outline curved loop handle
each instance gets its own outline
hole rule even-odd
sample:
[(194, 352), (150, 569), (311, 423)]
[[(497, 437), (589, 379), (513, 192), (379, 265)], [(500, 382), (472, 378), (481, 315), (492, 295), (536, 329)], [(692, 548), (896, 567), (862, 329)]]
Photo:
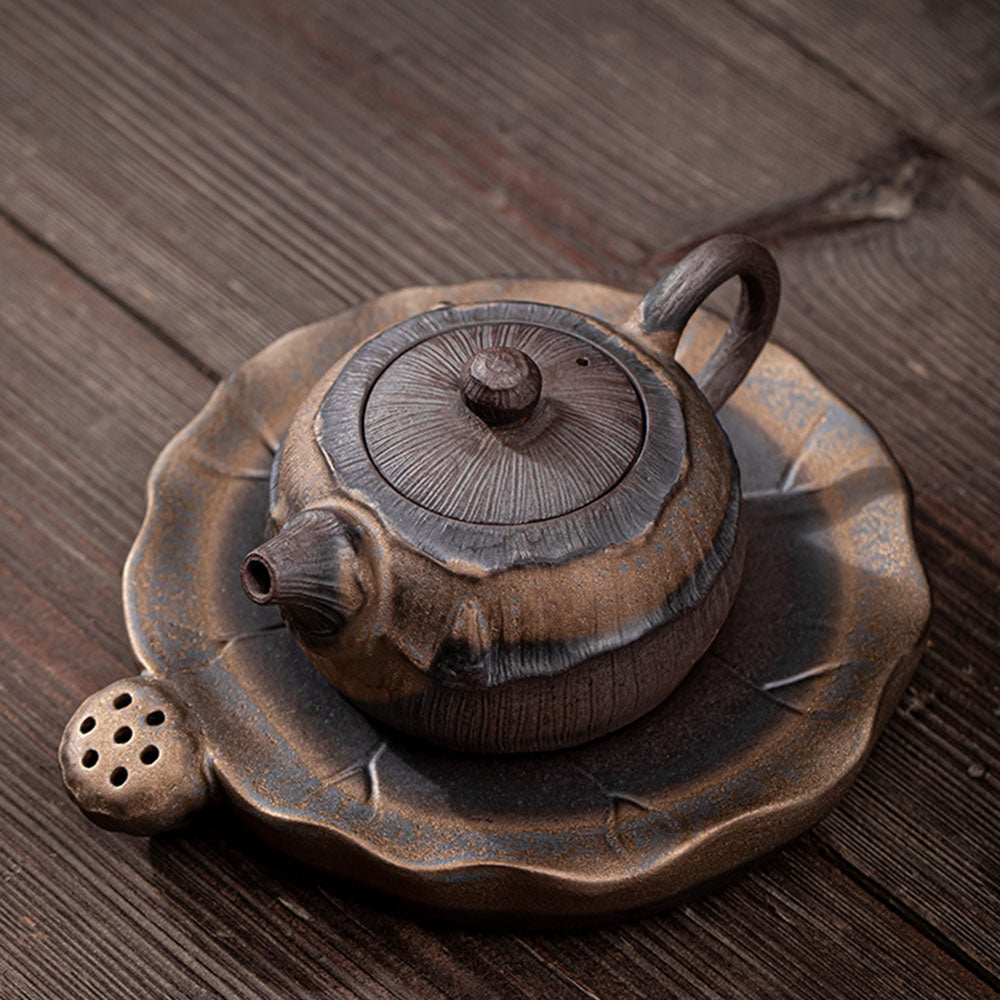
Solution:
[(688, 320), (706, 297), (726, 280), (739, 275), (742, 284), (740, 300), (734, 316), (722, 340), (695, 380), (713, 409), (718, 410), (742, 381), (770, 335), (780, 300), (780, 276), (774, 258), (763, 245), (746, 235), (730, 234), (710, 239), (686, 255), (647, 293), (637, 308), (634, 318), (640, 330), (647, 335), (668, 334), (666, 346), (672, 355)]

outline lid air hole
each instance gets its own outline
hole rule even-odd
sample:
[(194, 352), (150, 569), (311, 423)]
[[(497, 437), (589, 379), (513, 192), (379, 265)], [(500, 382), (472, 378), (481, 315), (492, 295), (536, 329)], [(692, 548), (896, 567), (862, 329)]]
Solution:
[(161, 724), (165, 721), (165, 716), (162, 710), (157, 709), (149, 713), (146, 717), (146, 723), (151, 726), (157, 726)]
[(88, 749), (83, 756), (81, 762), (83, 767), (88, 768), (92, 768), (97, 764), (99, 757), (98, 752), (94, 749)]
[(132, 697), (129, 693), (125, 692), (116, 697), (113, 702), (114, 708), (118, 710), (125, 708), (132, 702)]
[(84, 734), (89, 732), (95, 728), (96, 722), (93, 716), (88, 716), (82, 720), (79, 727), (79, 731)]
[(576, 364), (582, 367), (589, 366), (590, 362), (589, 358), (580, 356), (576, 360)]
[(126, 781), (128, 777), (128, 772), (125, 767), (119, 766), (112, 771), (109, 779), (111, 784), (116, 787), (122, 786)]
[(158, 747), (154, 745), (147, 745), (142, 751), (140, 755), (141, 762), (146, 765), (152, 765), (159, 757), (160, 753)]
[(131, 739), (133, 734), (132, 729), (128, 726), (121, 726), (115, 731), (113, 738), (116, 743), (121, 744), (128, 743)]

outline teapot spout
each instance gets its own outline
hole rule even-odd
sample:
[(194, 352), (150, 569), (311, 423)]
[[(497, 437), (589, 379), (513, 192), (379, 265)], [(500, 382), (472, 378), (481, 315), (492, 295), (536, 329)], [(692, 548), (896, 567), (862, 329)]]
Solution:
[(247, 554), (241, 568), (241, 581), (248, 598), (258, 605), (277, 605), (288, 623), (297, 630), (316, 636), (331, 636), (340, 631), (361, 609), (366, 599), (362, 568), (356, 549), (360, 531), (335, 512), (326, 508), (314, 508), (302, 512), (290, 520), (279, 533)]

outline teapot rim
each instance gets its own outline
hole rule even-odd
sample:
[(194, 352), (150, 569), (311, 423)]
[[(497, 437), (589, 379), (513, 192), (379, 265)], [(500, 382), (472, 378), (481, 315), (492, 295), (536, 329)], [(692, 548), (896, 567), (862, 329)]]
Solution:
[[(326, 374), (327, 384), (313, 418), (312, 435), (337, 486), (372, 508), (400, 539), (441, 562), (471, 563), (488, 572), (513, 566), (559, 562), (609, 546), (626, 544), (652, 525), (682, 477), (687, 451), (687, 418), (675, 381), (689, 377), (672, 358), (649, 354), (624, 333), (598, 319), (577, 310), (528, 301), (500, 300), (444, 306), (410, 316), (372, 336)], [(514, 523), (488, 524), (460, 520), (428, 509), (401, 493), (382, 475), (365, 442), (362, 416), (374, 383), (393, 361), (411, 348), (441, 334), (474, 324), (529, 323), (574, 337), (606, 354), (621, 367), (633, 385), (643, 416), (642, 438), (633, 461), (612, 486), (588, 502), (555, 516)], [(704, 416), (716, 419), (706, 404)]]

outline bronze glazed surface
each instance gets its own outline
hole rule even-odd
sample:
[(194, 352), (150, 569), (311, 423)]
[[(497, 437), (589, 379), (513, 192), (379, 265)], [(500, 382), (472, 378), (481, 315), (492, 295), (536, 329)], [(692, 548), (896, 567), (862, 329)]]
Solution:
[[(743, 384), (719, 413), (741, 466), (746, 544), (745, 572), (734, 606), (711, 648), (667, 702), (628, 727), (569, 751), (503, 756), (456, 755), (397, 734), (356, 710), (314, 670), (273, 609), (246, 601), (237, 575), (241, 559), (258, 542), (267, 512), (270, 463), (296, 409), (331, 363), (370, 334), (439, 304), (508, 299), (556, 304), (620, 326), (635, 308), (634, 294), (588, 283), (499, 280), (401, 291), (286, 336), (254, 358), (218, 388), (201, 415), (164, 450), (150, 477), (148, 514), (127, 564), (124, 583), (125, 618), (144, 677), (93, 696), (70, 721), (60, 754), (67, 783), (82, 809), (108, 826), (147, 831), (174, 826), (184, 818), (175, 794), (174, 750), (190, 769), (191, 810), (209, 793), (227, 801), (265, 839), (293, 856), (427, 907), (495, 919), (519, 915), (549, 921), (604, 917), (643, 910), (684, 896), (749, 863), (800, 833), (832, 807), (859, 769), (915, 667), (929, 613), (929, 594), (913, 543), (906, 480), (877, 434), (786, 351), (768, 344)], [(115, 724), (113, 699), (127, 692), (147, 707), (158, 692), (189, 739), (164, 743), (156, 762), (122, 764), (102, 741), (99, 759), (86, 767), (90, 746)], [(677, 359), (693, 372), (702, 365), (727, 324), (702, 311), (688, 325)], [(125, 795), (139, 779), (145, 782), (139, 823)], [(137, 756), (156, 738), (134, 725)], [(110, 781), (112, 765), (129, 771), (118, 785)], [(156, 774), (172, 776), (157, 792)]]
[[(745, 549), (739, 469), (715, 413), (747, 373), (771, 333), (780, 297), (778, 265), (763, 244), (736, 232), (708, 239), (673, 264), (619, 328), (558, 305), (507, 299), (473, 304), (443, 303), (376, 332), (332, 364), (298, 409), (273, 464), (266, 536), (244, 559), (240, 577), (250, 601), (279, 607), (282, 619), (316, 668), (352, 703), (393, 728), (448, 748), (483, 754), (566, 749), (613, 732), (661, 704), (708, 648), (735, 600)], [(673, 357), (684, 325), (720, 282), (739, 276), (742, 296), (724, 338), (694, 379)]]
[[(477, 752), (515, 752), (560, 749), (585, 742), (634, 721), (669, 695), (715, 637), (733, 601), (744, 555), (739, 478), (730, 444), (691, 376), (644, 333), (629, 338), (579, 313), (542, 304), (504, 301), (437, 308), (377, 333), (324, 374), (297, 413), (283, 441), (269, 515), (279, 534), (253, 550), (244, 562), (244, 581), (257, 604), (275, 603), (308, 657), (336, 688), (381, 722), (449, 748)], [(497, 429), (470, 412), (462, 393), (462, 364), (489, 345), (528, 350), (541, 367), (542, 399), (516, 426)]]

